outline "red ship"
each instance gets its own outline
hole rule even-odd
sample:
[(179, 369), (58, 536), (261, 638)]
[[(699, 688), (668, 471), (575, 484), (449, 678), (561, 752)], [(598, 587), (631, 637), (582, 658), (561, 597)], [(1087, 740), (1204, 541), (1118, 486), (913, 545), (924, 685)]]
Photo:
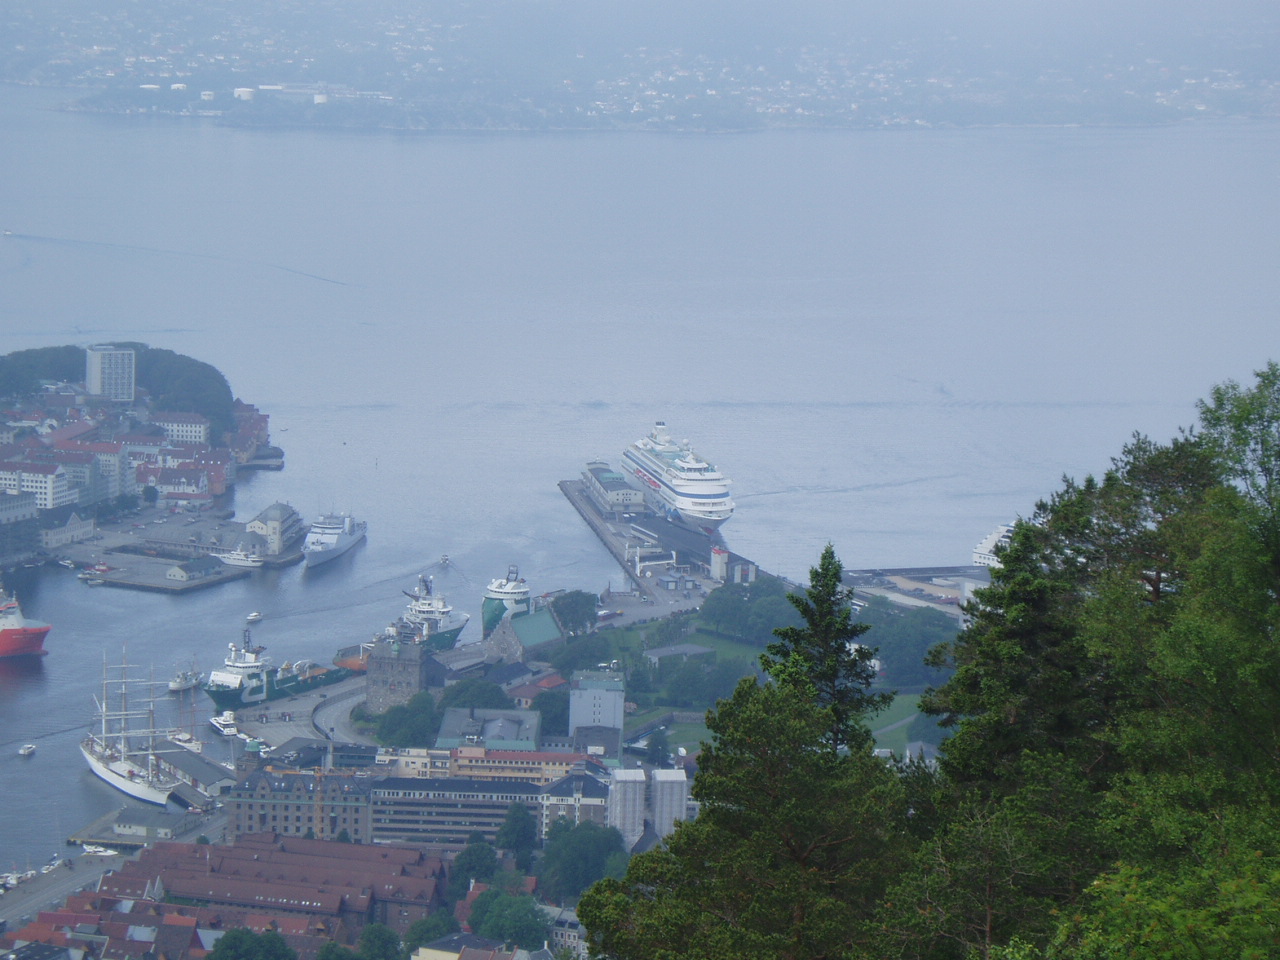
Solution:
[(43, 642), (51, 627), (47, 624), (25, 618), (16, 600), (0, 588), (0, 657), (8, 657), (30, 655), (44, 655)]

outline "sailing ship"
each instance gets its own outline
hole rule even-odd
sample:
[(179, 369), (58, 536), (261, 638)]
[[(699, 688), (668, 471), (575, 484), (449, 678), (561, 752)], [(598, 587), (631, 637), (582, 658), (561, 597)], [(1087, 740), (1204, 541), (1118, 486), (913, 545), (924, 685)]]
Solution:
[[(97, 712), (94, 726), (80, 744), (81, 752), (93, 773), (114, 788), (136, 799), (163, 806), (179, 783), (177, 777), (163, 771), (157, 757), (157, 738), (164, 736), (155, 729), (154, 706), (149, 694), (142, 698), (142, 707), (131, 706), (130, 688), (147, 682), (129, 679), (127, 662), (113, 668), (108, 667), (104, 655), (102, 699), (95, 697)], [(112, 676), (113, 669), (119, 671), (119, 677)]]

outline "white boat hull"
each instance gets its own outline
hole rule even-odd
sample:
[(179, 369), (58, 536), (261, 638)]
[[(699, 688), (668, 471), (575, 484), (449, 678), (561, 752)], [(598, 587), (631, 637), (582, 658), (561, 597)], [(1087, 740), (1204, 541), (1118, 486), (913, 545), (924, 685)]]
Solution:
[(229, 554), (213, 554), (225, 564), (233, 566), (246, 567), (254, 568), (263, 566), (265, 561), (263, 557)]
[[(108, 761), (97, 756), (81, 742), (80, 749), (91, 771), (107, 784), (128, 795), (142, 801), (162, 806), (166, 805), (173, 784), (159, 784), (145, 777), (145, 772), (134, 765), (125, 761)], [(130, 777), (130, 771), (135, 775)]]
[(320, 519), (312, 527), (304, 543), (303, 554), (306, 568), (314, 567), (331, 561), (343, 555), (366, 538), (367, 522), (357, 521), (347, 516), (327, 516)]

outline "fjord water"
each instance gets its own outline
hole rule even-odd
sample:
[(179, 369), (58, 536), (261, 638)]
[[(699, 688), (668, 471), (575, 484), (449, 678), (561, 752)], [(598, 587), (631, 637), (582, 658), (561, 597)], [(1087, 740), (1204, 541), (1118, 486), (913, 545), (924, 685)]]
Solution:
[[(66, 835), (122, 800), (87, 774), (75, 746), (89, 719), (105, 653), (164, 679), (179, 665), (214, 666), (252, 609), (265, 613), (253, 633), (278, 659), (328, 659), (336, 647), (368, 637), (397, 615), (416, 575), (448, 553), (453, 563), (436, 578), (452, 602), (476, 616), (483, 584), (516, 562), (535, 589), (602, 589), (622, 578), (554, 486), (595, 456), (612, 457), (661, 418), (734, 479), (738, 511), (724, 531), (731, 546), (769, 570), (800, 579), (828, 540), (849, 567), (966, 563), (978, 538), (1054, 490), (1062, 475), (1101, 471), (1135, 429), (1163, 440), (1194, 419), (1194, 401), (1224, 378), (1244, 379), (1276, 352), (1280, 127), (1259, 123), (1140, 129), (1019, 129), (769, 133), (745, 136), (398, 136), (223, 129), (209, 124), (77, 115), (43, 109), (64, 99), (56, 91), (0, 90), (0, 299), (3, 349), (130, 339), (197, 357), (225, 372), (236, 394), (268, 411), (288, 468), (249, 478), (235, 494), (240, 520), (281, 499), (305, 514), (344, 508), (370, 520), (369, 542), (320, 570), (286, 569), (183, 598), (86, 588), (61, 569), (25, 573), (17, 584), (27, 614), (53, 623), (43, 664), (0, 667), (0, 868), (46, 860)], [(207, 697), (165, 706), (166, 719), (208, 718)], [(39, 748), (27, 761), (15, 753), (28, 740)]]

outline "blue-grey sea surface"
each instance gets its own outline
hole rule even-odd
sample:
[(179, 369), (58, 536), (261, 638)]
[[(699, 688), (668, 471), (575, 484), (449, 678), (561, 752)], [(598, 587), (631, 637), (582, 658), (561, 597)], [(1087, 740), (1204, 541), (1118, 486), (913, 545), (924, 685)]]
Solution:
[[(732, 549), (797, 580), (830, 541), (849, 568), (968, 563), (977, 540), (1054, 490), (1063, 476), (1102, 471), (1134, 430), (1164, 440), (1195, 419), (1195, 401), (1228, 377), (1243, 380), (1276, 353), (1275, 312), (1280, 292), (1280, 127), (1266, 122), (1149, 128), (1046, 128), (773, 133), (737, 136), (547, 135), (408, 136), (223, 129), (212, 123), (80, 115), (49, 110), (69, 94), (11, 87), (0, 90), (0, 327), (4, 349), (133, 339), (205, 360), (225, 373), (236, 394), (267, 411), (288, 468), (243, 482), (234, 501), (240, 520), (281, 499), (304, 513), (346, 509), (370, 520), (368, 543), (319, 572), (296, 567), (182, 598), (86, 588), (61, 569), (23, 578), (26, 613), (54, 624), (38, 668), (0, 667), (0, 869), (45, 861), (65, 836), (122, 799), (89, 776), (75, 747), (91, 716), (104, 655), (165, 678), (179, 665), (215, 666), (251, 609), (266, 615), (253, 634), (281, 659), (328, 659), (338, 646), (366, 638), (396, 616), (417, 574), (447, 553), (454, 562), (436, 580), (452, 602), (476, 616), (484, 583), (516, 562), (535, 590), (621, 586), (622, 576), (555, 487), (594, 457), (614, 458), (660, 418), (733, 479), (738, 511), (723, 531)], [(205, 724), (211, 705), (202, 698), (167, 705), (166, 721)], [(23, 762), (15, 750), (31, 740), (39, 751)]]

